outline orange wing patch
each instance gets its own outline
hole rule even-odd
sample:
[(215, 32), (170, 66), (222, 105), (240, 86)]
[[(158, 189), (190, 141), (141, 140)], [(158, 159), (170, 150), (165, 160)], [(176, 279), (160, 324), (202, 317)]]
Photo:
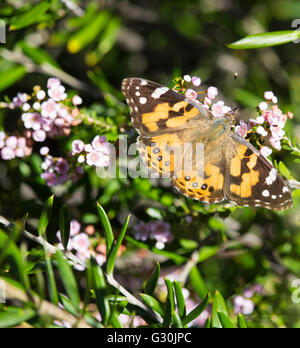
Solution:
[(259, 179), (259, 172), (256, 170), (254, 170), (258, 160), (258, 156), (244, 145), (239, 145), (236, 149), (236, 155), (232, 159), (230, 163), (230, 174), (234, 177), (241, 178), (242, 179), (240, 184), (232, 183), (230, 186), (230, 191), (236, 195), (245, 198), (252, 196), (252, 188), (258, 183)]
[(184, 177), (179, 179), (174, 178), (172, 181), (173, 185), (182, 193), (188, 197), (205, 202), (211, 203), (215, 203), (220, 202), (224, 200), (223, 188), (224, 182), (224, 173), (222, 168), (225, 168), (221, 165), (213, 165), (209, 163), (205, 166), (204, 171), (205, 177), (203, 178), (195, 176), (195, 172), (189, 173), (185, 173)]
[(192, 105), (185, 101), (181, 101), (176, 103), (171, 107), (169, 103), (160, 103), (155, 107), (153, 111), (146, 113), (141, 114), (141, 121), (144, 126), (147, 127), (150, 132), (155, 132), (163, 128), (169, 128), (182, 127), (190, 118), (194, 117), (200, 113), (196, 108), (191, 106)]

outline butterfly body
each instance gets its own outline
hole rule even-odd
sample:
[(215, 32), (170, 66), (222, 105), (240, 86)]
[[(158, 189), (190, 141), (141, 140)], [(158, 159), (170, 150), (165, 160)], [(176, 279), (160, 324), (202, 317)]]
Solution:
[[(141, 158), (147, 167), (162, 177), (170, 177), (175, 188), (188, 197), (208, 203), (215, 203), (227, 200), (242, 206), (258, 206), (276, 210), (282, 210), (291, 207), (292, 203), (291, 194), (287, 184), (270, 162), (259, 153), (248, 141), (230, 130), (234, 122), (234, 112), (229, 113), (222, 117), (214, 117), (211, 112), (200, 103), (187, 99), (182, 95), (162, 85), (141, 78), (128, 78), (123, 81), (122, 91), (131, 110), (132, 122), (139, 134), (137, 145)], [(202, 164), (202, 175), (200, 175), (197, 167), (198, 163)], [(199, 144), (202, 145), (202, 156), (198, 155)]]

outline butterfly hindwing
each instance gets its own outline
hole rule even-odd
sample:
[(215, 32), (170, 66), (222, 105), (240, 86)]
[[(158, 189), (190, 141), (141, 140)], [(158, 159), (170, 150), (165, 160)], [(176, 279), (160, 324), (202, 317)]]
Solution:
[(224, 188), (226, 198), (242, 206), (259, 206), (270, 209), (279, 210), (290, 208), (292, 204), (292, 198), (291, 193), (285, 181), (271, 163), (263, 156), (248, 142), (233, 133), (231, 139), (231, 153), (228, 148), (229, 154), (227, 159), (226, 174), (226, 180)]

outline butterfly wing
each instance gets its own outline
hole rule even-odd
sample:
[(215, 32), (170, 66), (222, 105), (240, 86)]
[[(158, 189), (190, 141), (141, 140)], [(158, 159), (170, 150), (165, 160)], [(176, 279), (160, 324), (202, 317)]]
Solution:
[(130, 108), (131, 112), (133, 126), (136, 128), (140, 135), (137, 142), (139, 153), (145, 165), (156, 172), (161, 176), (172, 176), (175, 170), (174, 165), (174, 153), (180, 151), (182, 143), (193, 143), (200, 131), (205, 132), (211, 122), (211, 116), (208, 110), (199, 103), (195, 103), (182, 95), (162, 85), (144, 79), (136, 78), (126, 78), (122, 84), (122, 91)]
[(227, 200), (232, 201), (242, 206), (262, 207), (275, 210), (283, 210), (292, 207), (292, 196), (287, 184), (270, 162), (255, 149), (249, 142), (232, 132), (227, 149), (226, 160), (227, 162), (226, 166), (224, 192)]

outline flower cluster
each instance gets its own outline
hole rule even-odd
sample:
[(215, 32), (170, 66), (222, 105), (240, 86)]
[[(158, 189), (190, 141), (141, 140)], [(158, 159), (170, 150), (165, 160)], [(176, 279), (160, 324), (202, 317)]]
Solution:
[(58, 78), (49, 78), (47, 84), (47, 90), (45, 91), (39, 86), (34, 86), (32, 95), (28, 95), (25, 93), (18, 93), (16, 97), (14, 97), (11, 103), (1, 103), (0, 108), (20, 109), (22, 113), (21, 118), (25, 130), (27, 130), (26, 137), (29, 138), (36, 142), (44, 142), (47, 137), (52, 137), (70, 134), (70, 127), (77, 125), (81, 122), (77, 117), (80, 113), (77, 106), (82, 103), (82, 99), (76, 95), (71, 99), (68, 98), (64, 87)]
[(159, 220), (147, 223), (141, 222), (137, 225), (134, 227), (135, 233), (135, 238), (139, 240), (145, 241), (150, 238), (155, 240), (157, 244), (155, 244), (158, 249), (164, 249), (166, 243), (170, 242), (173, 238), (171, 233), (170, 230), (170, 224)]
[[(42, 175), (41, 176), (46, 182), (49, 187), (64, 184), (68, 179), (69, 181), (69, 166), (68, 161), (63, 158), (59, 157), (60, 158), (55, 158), (47, 154), (41, 166), (43, 171)], [(45, 153), (45, 152), (47, 148), (42, 148), (40, 153)]]
[(278, 103), (278, 99), (272, 91), (266, 91), (264, 95), (265, 100), (259, 104), (258, 108), (259, 112), (259, 116), (255, 119), (250, 119), (248, 124), (243, 121), (240, 121), (240, 124), (235, 127), (236, 133), (243, 137), (248, 137), (251, 141), (251, 136), (255, 134), (259, 136), (259, 144), (266, 142), (271, 146), (260, 146), (260, 151), (265, 157), (269, 156), (272, 152), (272, 147), (278, 151), (282, 150), (281, 149), (281, 142), (285, 135), (284, 127), (288, 118), (293, 119), (293, 115), (290, 111), (284, 114), (277, 104)]
[(81, 164), (85, 163), (90, 166), (103, 167), (107, 166), (110, 164), (112, 153), (113, 155), (112, 145), (106, 141), (106, 136), (96, 136), (91, 144), (86, 144), (81, 140), (74, 140), (72, 144), (72, 154), (77, 157), (77, 162)]
[(253, 313), (255, 307), (254, 302), (250, 299), (256, 294), (258, 294), (262, 292), (262, 286), (259, 284), (257, 284), (252, 286), (248, 289), (244, 289), (243, 296), (239, 295), (234, 297), (233, 301), (234, 305), (234, 310), (236, 314), (237, 314), (241, 313), (245, 315), (249, 315)]
[[(242, 121), (237, 125), (235, 127), (235, 132), (242, 137), (247, 139), (260, 149), (261, 154), (267, 157), (272, 154), (272, 148), (281, 151), (281, 142), (285, 135), (284, 127), (287, 120), (293, 118), (293, 115), (290, 111), (284, 114), (278, 105), (278, 99), (271, 90), (264, 93), (264, 101), (261, 102), (258, 107), (259, 115), (256, 119), (250, 119), (248, 123)], [(184, 75), (183, 79), (179, 78), (175, 80), (176, 85), (175, 85), (174, 89), (183, 94), (188, 98), (210, 110), (214, 117), (221, 117), (227, 114), (231, 111), (231, 108), (225, 105), (223, 100), (213, 103), (213, 100), (218, 96), (218, 89), (212, 85), (205, 90), (200, 91), (201, 79), (197, 76)]]
[(184, 96), (196, 102), (200, 102), (198, 96), (201, 96), (201, 101), (203, 102), (202, 106), (203, 106), (211, 111), (214, 117), (221, 117), (228, 113), (231, 109), (230, 107), (226, 106), (224, 101), (219, 101), (213, 104), (213, 100), (217, 97), (218, 93), (218, 89), (213, 86), (208, 87), (205, 91), (198, 91), (201, 84), (201, 78), (197, 76), (192, 77), (189, 75), (185, 75), (181, 81), (180, 88), (176, 87), (177, 90), (184, 92)]
[[(89, 236), (92, 236), (94, 233), (94, 228), (91, 224), (85, 228), (85, 232), (81, 232), (81, 224), (76, 220), (72, 220), (70, 227), (70, 238), (68, 243), (68, 247), (67, 247), (69, 251), (73, 251), (78, 258), (84, 261), (88, 260), (92, 256), (94, 256), (96, 260), (99, 265), (104, 265), (106, 258), (103, 252), (102, 248), (98, 247), (94, 249), (90, 240)], [(61, 238), (60, 231), (57, 232), (57, 237), (59, 241), (58, 248), (62, 250), (64, 249), (61, 242)], [(82, 266), (77, 264), (73, 267), (79, 271), (83, 271), (86, 269)]]
[(0, 131), (0, 157), (4, 160), (11, 160), (15, 158), (20, 158), (28, 156), (32, 153), (32, 148), (28, 145), (28, 141), (25, 137), (7, 136), (4, 132)]

